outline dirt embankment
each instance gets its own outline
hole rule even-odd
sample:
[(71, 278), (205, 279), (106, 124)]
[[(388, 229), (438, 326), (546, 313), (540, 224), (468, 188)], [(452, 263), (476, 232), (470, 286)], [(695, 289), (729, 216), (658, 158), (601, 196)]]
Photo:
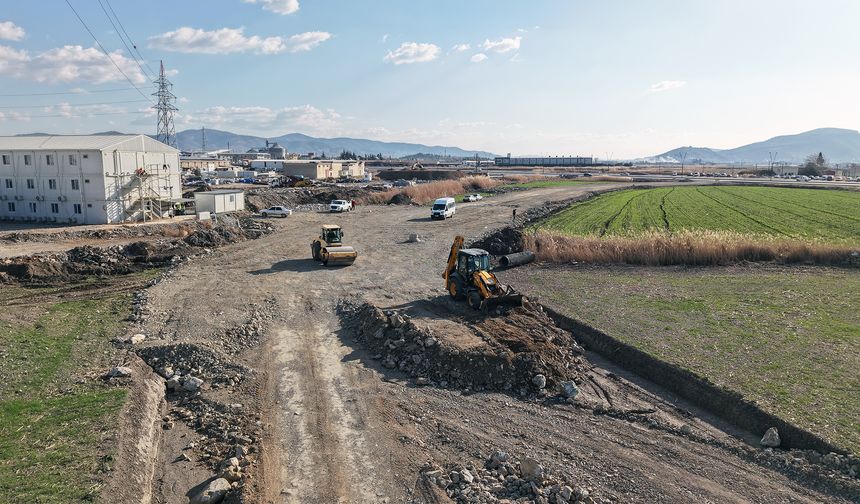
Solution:
[(139, 241), (124, 245), (116, 245), (104, 248), (86, 245), (73, 248), (65, 252), (37, 254), (0, 260), (0, 283), (59, 284), (80, 280), (90, 276), (122, 275), (152, 267), (169, 265), (226, 244), (259, 237), (272, 231), (270, 224), (247, 218), (237, 218), (225, 216), (216, 224), (195, 221), (176, 228), (171, 228), (171, 232), (163, 235), (168, 236), (175, 233), (178, 237), (149, 241)]
[(443, 325), (422, 319), (413, 319), (405, 314), (390, 310), (385, 312), (369, 304), (340, 304), (339, 311), (357, 339), (388, 369), (397, 369), (416, 377), (419, 383), (461, 389), (506, 391), (524, 396), (534, 394), (544, 395), (549, 391), (558, 391), (582, 381), (588, 364), (581, 358), (582, 350), (569, 333), (558, 328), (540, 308), (528, 303), (524, 306), (470, 320), (448, 321)]
[(293, 209), (301, 210), (306, 209), (312, 210), (319, 209), (321, 205), (327, 205), (333, 200), (339, 199), (348, 200), (359, 200), (374, 192), (384, 191), (383, 187), (367, 186), (315, 186), (317, 187), (293, 188), (262, 188), (252, 189), (246, 192), (246, 206), (248, 210), (255, 212), (274, 206), (283, 206)]
[(379, 179), (391, 181), (400, 179), (409, 180), (451, 180), (460, 178), (466, 175), (464, 172), (455, 170), (439, 170), (423, 169), (415, 170), (407, 169), (405, 170), (381, 170), (376, 174)]

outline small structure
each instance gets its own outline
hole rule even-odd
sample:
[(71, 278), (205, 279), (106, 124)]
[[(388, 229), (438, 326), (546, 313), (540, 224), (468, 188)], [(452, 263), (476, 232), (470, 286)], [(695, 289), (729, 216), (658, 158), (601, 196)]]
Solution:
[(244, 191), (236, 189), (226, 189), (211, 191), (194, 193), (195, 207), (197, 212), (209, 212), (214, 214), (218, 214), (244, 210), (245, 206)]
[(180, 157), (180, 163), (182, 170), (212, 170), (220, 168), (228, 168), (230, 165), (230, 160), (216, 157)]

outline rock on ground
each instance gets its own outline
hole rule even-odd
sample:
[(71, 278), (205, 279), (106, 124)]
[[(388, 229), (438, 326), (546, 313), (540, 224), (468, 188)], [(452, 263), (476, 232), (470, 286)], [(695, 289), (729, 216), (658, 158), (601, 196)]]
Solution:
[(190, 500), (190, 504), (216, 504), (222, 501), (224, 497), (231, 487), (230, 483), (225, 478), (218, 478), (213, 480), (198, 494)]
[(770, 427), (765, 433), (760, 442), (761, 446), (775, 448), (780, 446), (781, 440), (778, 431), (775, 427)]

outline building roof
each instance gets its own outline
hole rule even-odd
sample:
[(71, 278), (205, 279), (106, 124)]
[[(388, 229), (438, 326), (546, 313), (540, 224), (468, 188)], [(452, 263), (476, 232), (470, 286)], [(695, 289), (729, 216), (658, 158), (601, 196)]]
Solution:
[(57, 135), (23, 136), (0, 136), (0, 150), (89, 150), (112, 151), (139, 151), (162, 152), (178, 152), (178, 150), (145, 135)]
[(243, 193), (245, 190), (237, 189), (222, 189), (218, 190), (208, 191), (203, 191), (194, 193), (195, 197), (199, 195), (204, 195), (202, 196), (211, 195), (215, 195), (234, 194)]

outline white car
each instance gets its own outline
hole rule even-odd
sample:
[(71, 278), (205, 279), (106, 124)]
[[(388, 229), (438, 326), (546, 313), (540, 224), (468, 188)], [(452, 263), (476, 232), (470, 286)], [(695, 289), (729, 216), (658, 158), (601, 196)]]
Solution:
[(482, 195), (478, 194), (472, 194), (465, 196), (463, 199), (464, 202), (473, 202), (478, 201), (483, 199)]
[(260, 214), (263, 217), (281, 217), (286, 218), (292, 214), (292, 210), (282, 206), (273, 206), (268, 208), (261, 211)]
[(352, 202), (348, 200), (332, 200), (329, 207), (329, 212), (350, 212), (353, 208)]

